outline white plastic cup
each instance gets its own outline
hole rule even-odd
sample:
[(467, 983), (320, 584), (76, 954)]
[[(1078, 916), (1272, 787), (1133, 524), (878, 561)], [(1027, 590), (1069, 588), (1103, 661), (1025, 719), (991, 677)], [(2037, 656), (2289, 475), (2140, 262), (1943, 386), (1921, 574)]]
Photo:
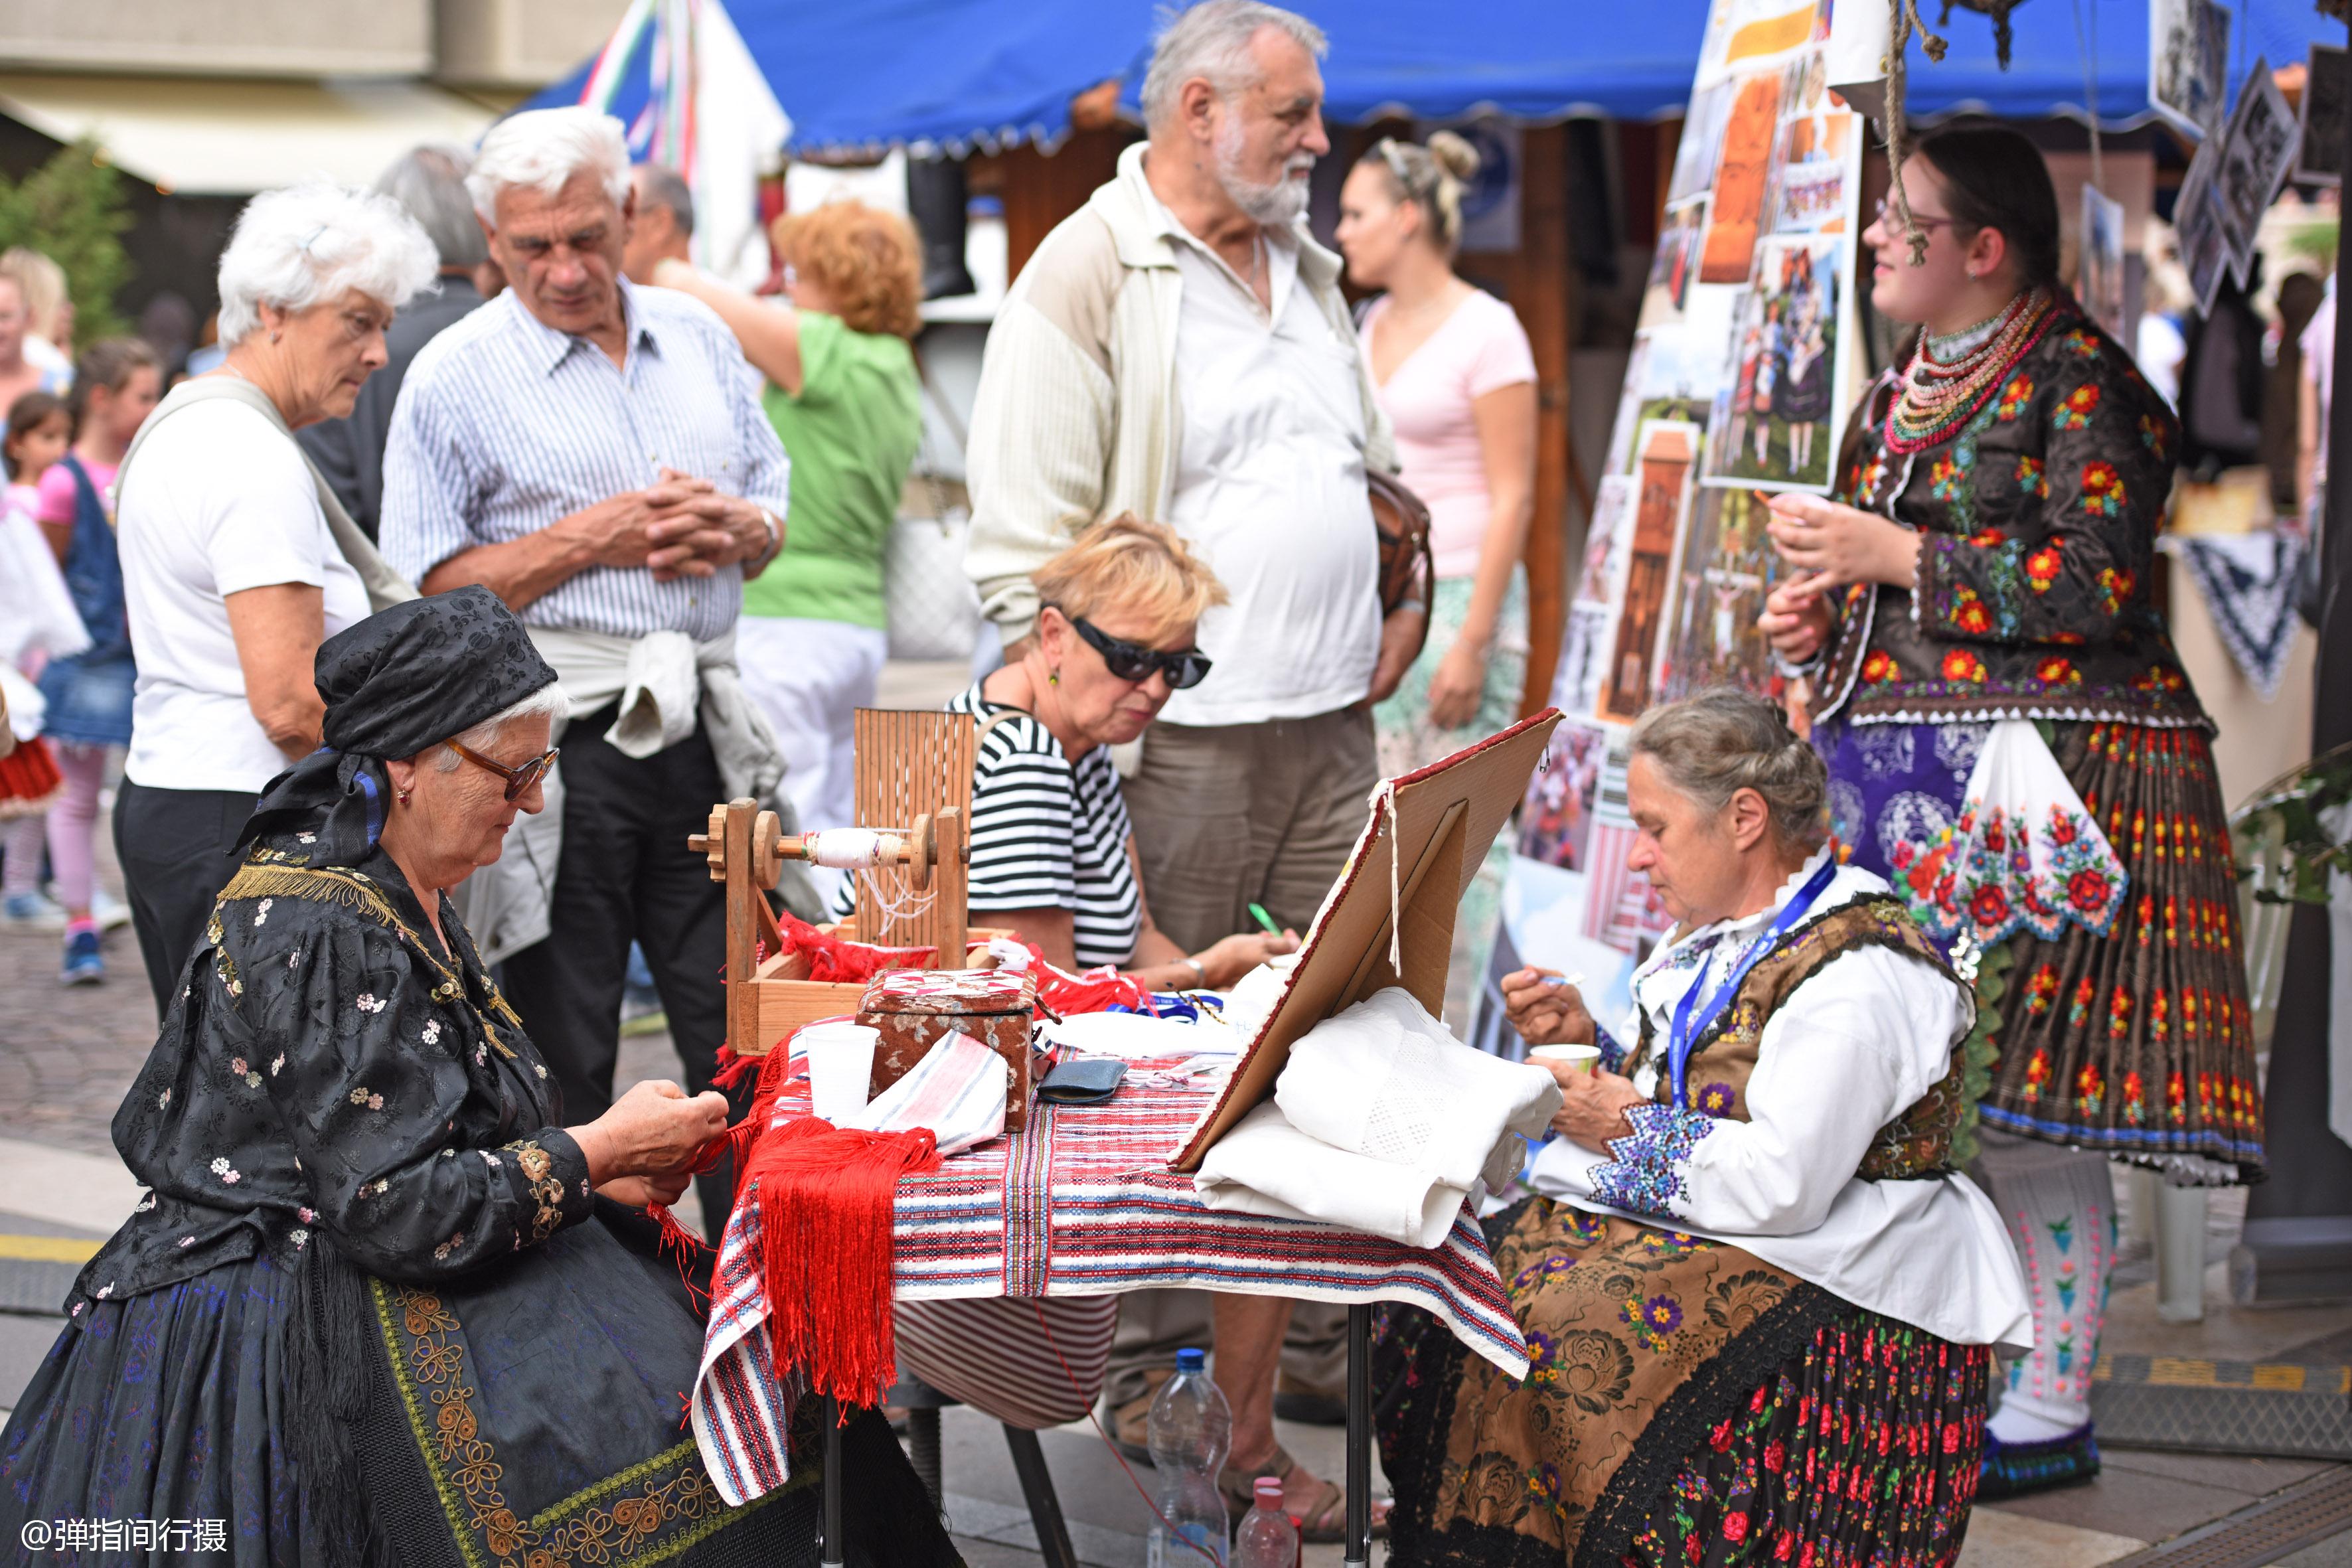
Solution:
[(1600, 1047), (1590, 1045), (1570, 1044), (1540, 1046), (1531, 1048), (1528, 1054), (1531, 1060), (1549, 1066), (1564, 1066), (1575, 1072), (1590, 1075), (1596, 1070), (1601, 1056)]
[(867, 1104), (874, 1057), (880, 1032), (876, 1028), (846, 1022), (826, 1022), (803, 1026), (793, 1040), (808, 1064), (813, 1113), (839, 1126), (856, 1119)]

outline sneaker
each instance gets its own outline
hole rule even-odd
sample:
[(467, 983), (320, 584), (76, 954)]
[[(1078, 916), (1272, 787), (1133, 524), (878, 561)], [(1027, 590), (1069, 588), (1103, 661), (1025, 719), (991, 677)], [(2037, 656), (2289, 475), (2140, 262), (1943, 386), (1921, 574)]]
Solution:
[(68, 919), (64, 909), (37, 890), (8, 895), (0, 904), (0, 925), (10, 931), (44, 933), (63, 931)]
[(102, 983), (105, 975), (99, 932), (86, 925), (73, 931), (67, 936), (60, 976), (61, 983), (68, 985), (84, 985)]
[(93, 888), (91, 914), (101, 931), (110, 931), (129, 924), (132, 919), (132, 913), (128, 903), (114, 897), (102, 888)]

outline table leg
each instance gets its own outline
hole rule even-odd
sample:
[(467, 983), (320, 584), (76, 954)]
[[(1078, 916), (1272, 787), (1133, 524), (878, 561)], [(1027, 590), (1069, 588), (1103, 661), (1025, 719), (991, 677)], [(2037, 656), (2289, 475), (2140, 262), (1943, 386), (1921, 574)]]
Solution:
[(839, 1407), (835, 1396), (824, 1396), (820, 1415), (823, 1425), (824, 1471), (821, 1482), (822, 1568), (844, 1568), (842, 1447)]
[(1363, 1302), (1349, 1305), (1347, 1331), (1347, 1427), (1345, 1531), (1344, 1562), (1347, 1568), (1368, 1568), (1370, 1531), (1371, 1486), (1370, 1470), (1371, 1406), (1369, 1341), (1371, 1308)]
[(1039, 1551), (1049, 1568), (1078, 1568), (1078, 1563), (1036, 1432), (1007, 1424), (1003, 1427), (1037, 1536)]

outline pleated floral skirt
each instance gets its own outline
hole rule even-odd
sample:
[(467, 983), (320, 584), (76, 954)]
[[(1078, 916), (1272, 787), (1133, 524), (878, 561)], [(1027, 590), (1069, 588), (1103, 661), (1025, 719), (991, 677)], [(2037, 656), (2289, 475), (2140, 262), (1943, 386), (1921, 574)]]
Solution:
[[(2200, 730), (2058, 721), (2042, 725), (2055, 760), (2107, 837), (2128, 879), (2124, 902), (2105, 935), (2069, 921), (2053, 940), (2022, 932), (2010, 940), (2011, 963), (2002, 980), (1993, 1083), (1979, 1105), (1985, 1123), (2016, 1134), (2087, 1148), (2166, 1169), (2176, 1180), (2222, 1184), (2258, 1179), (2263, 1168), (2263, 1121), (2234, 868), (2225, 807), (2207, 735)], [(1887, 876), (1891, 849), (1906, 839), (1925, 844), (1960, 809), (1980, 725), (1822, 725), (1814, 737), (1830, 764), (1832, 829), (1856, 862)]]

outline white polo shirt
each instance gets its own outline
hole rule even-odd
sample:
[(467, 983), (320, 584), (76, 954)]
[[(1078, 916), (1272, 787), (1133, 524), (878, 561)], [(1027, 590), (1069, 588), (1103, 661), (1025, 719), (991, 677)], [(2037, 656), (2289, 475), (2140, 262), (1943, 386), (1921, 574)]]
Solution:
[(1298, 275), (1297, 245), (1286, 235), (1267, 237), (1273, 310), (1264, 309), (1241, 277), (1161, 208), (1157, 216), (1171, 238), (1183, 285), (1176, 343), (1177, 463), (1169, 522), (1195, 545), (1231, 597), (1202, 617), (1198, 641), (1215, 667), (1202, 686), (1173, 694), (1160, 722), (1216, 727), (1310, 716), (1346, 707), (1367, 695), (1379, 649), (1378, 552), (1366, 488), (1364, 425), (1353, 338), (1337, 332)]

